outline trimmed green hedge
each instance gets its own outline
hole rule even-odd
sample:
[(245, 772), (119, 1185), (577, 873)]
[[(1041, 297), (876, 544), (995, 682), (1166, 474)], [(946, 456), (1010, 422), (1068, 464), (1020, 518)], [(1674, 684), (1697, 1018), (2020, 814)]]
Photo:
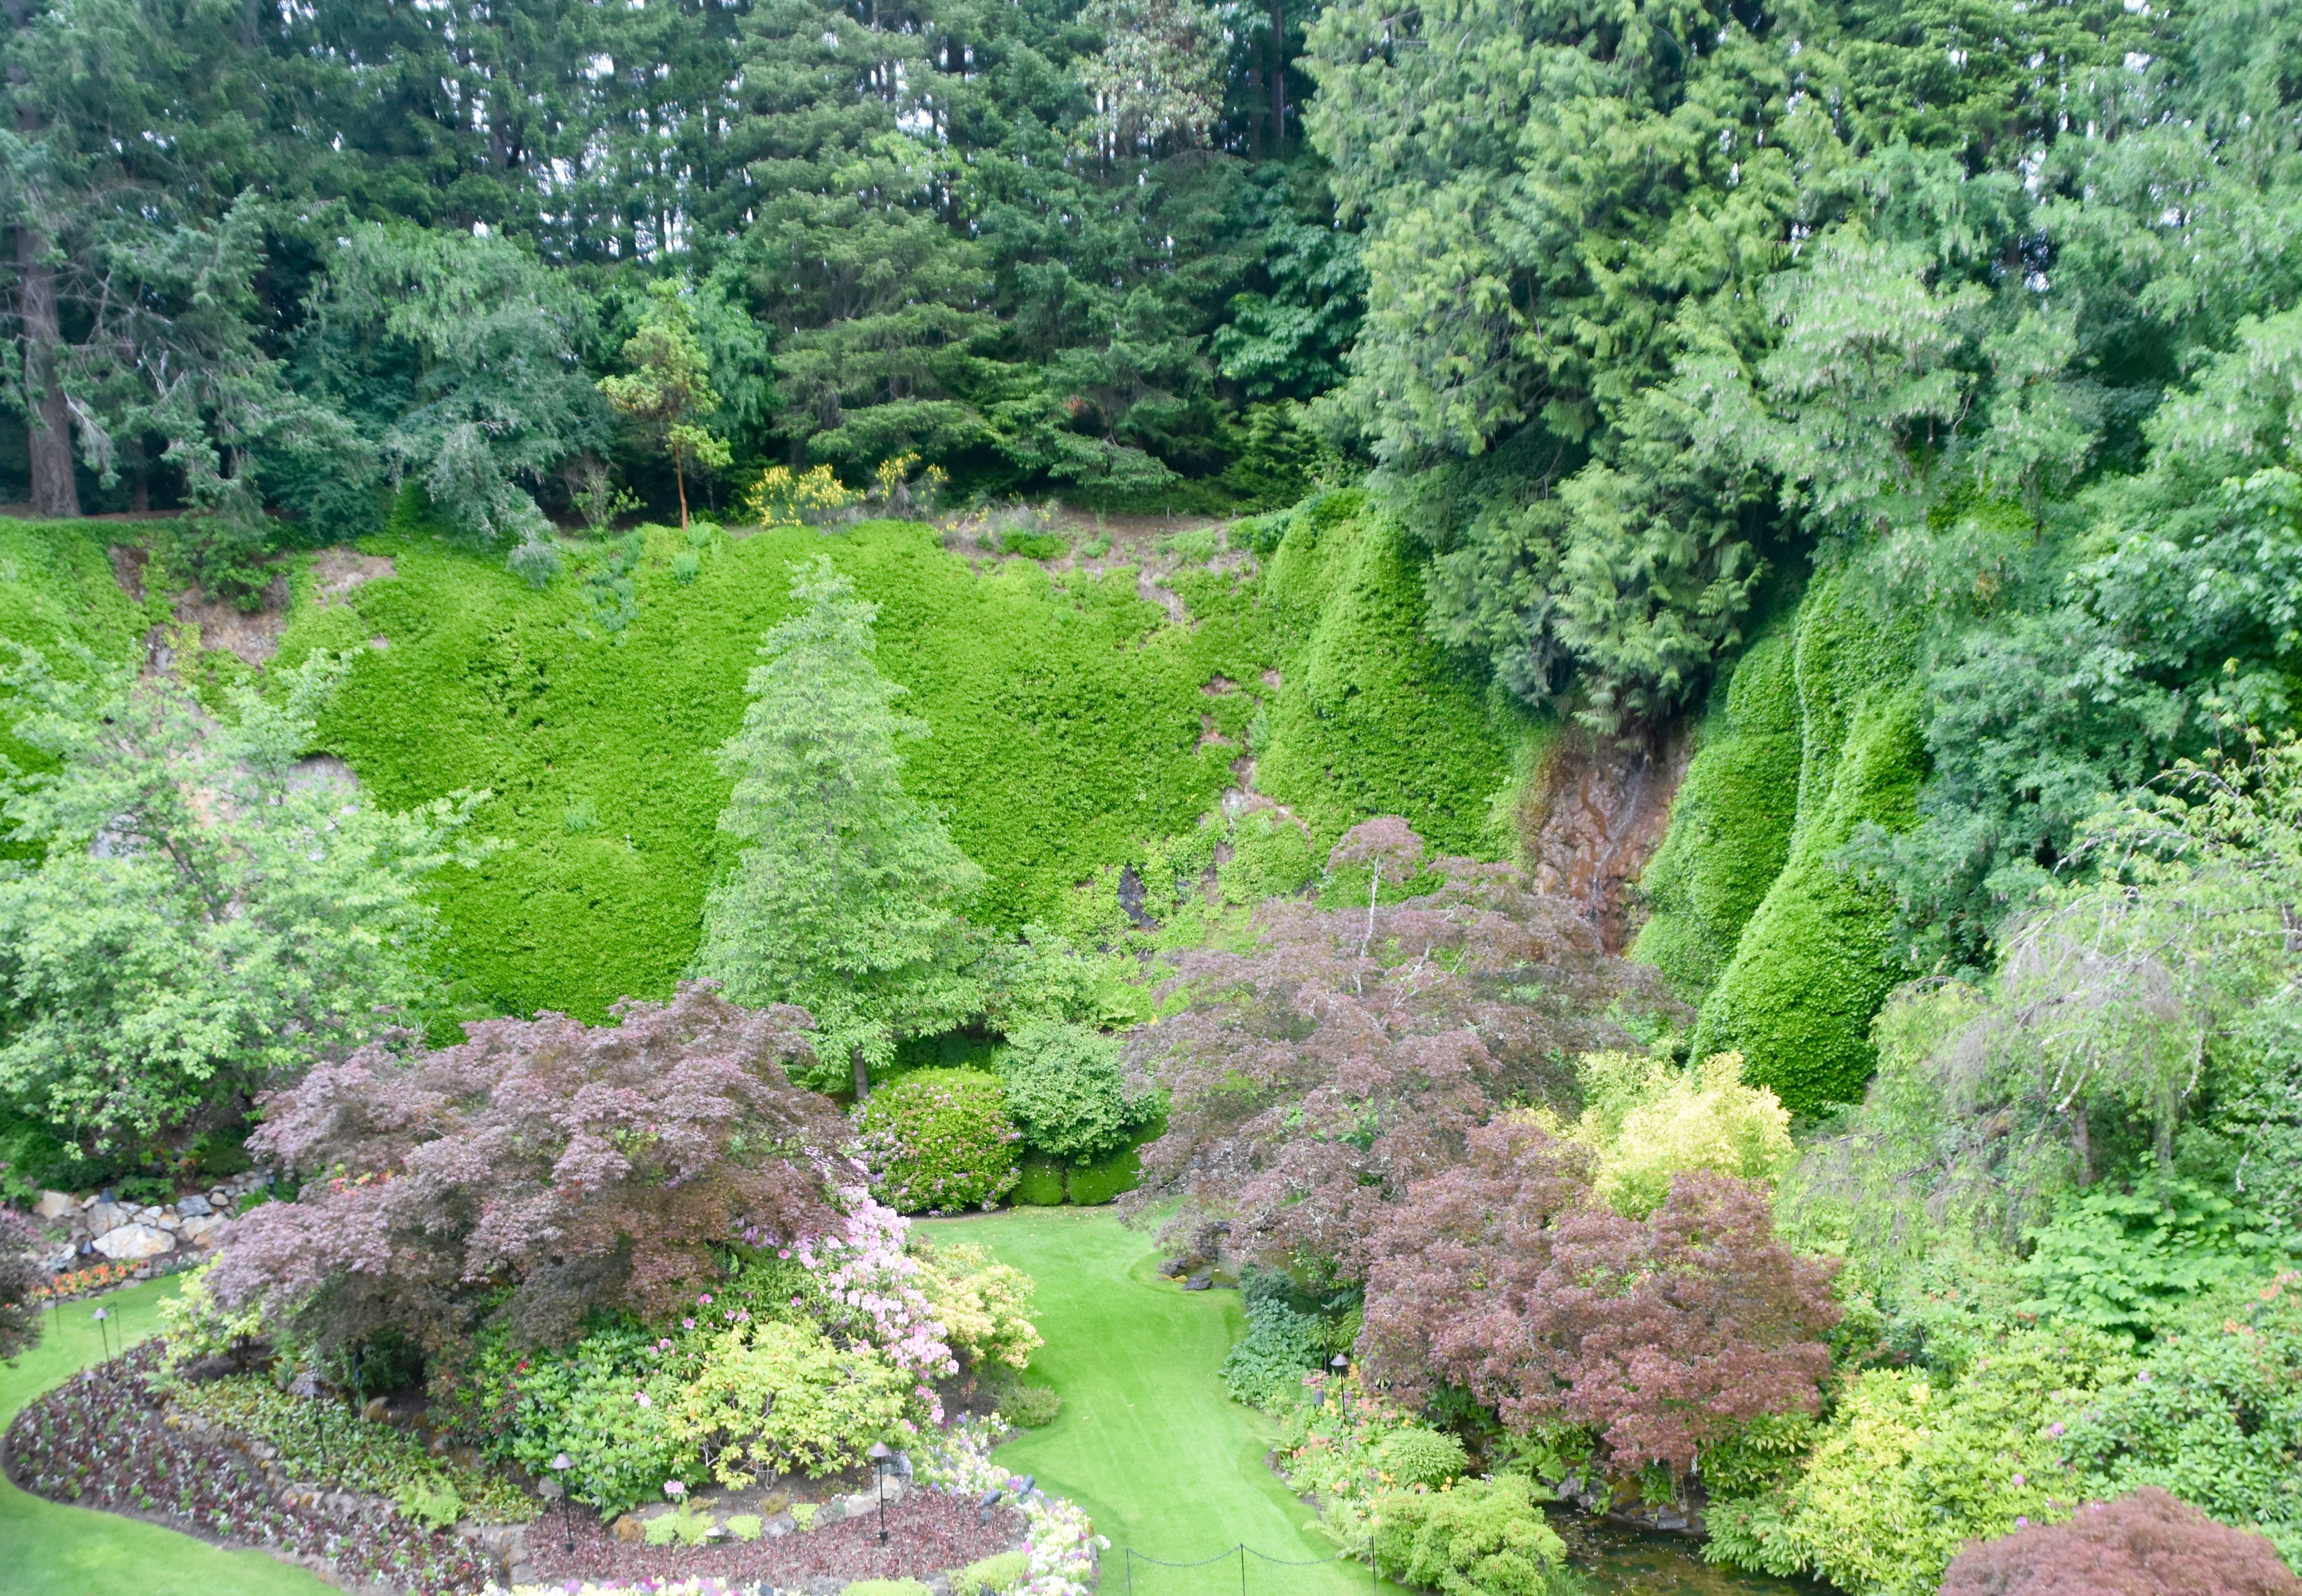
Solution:
[(1265, 572), (1271, 603), (1286, 630), (1285, 686), (1271, 716), (1269, 742), (1258, 762), (1257, 785), (1306, 822), (1319, 859), (1348, 827), (1381, 813), (1403, 815), (1435, 852), (1491, 855), (1511, 845), (1508, 801), (1518, 771), (1529, 767), (1538, 726), (1508, 707), (1427, 634), (1423, 567), (1403, 530), (1367, 510), (1363, 493), (1354, 490), (1315, 496), (1293, 511)]
[(1698, 748), (1674, 802), (1665, 839), (1639, 883), (1651, 912), (1634, 945), (1631, 956), (1655, 965), (1685, 1000), (1699, 1003), (1728, 963), (1742, 933), (1785, 863), (1794, 819), (1802, 753), (1801, 721), (1789, 626), (1759, 638), (1711, 693), (1711, 705), (1698, 734)]
[(1058, 1161), (1037, 1155), (1027, 1155), (1019, 1166), (1019, 1181), (1012, 1195), (1012, 1203), (1017, 1206), (1060, 1206), (1066, 1202), (1065, 1164)]
[(1693, 1042), (1693, 1056), (1733, 1049), (1746, 1054), (1746, 1080), (1772, 1088), (1794, 1114), (1811, 1115), (1859, 1097), (1876, 1062), (1869, 1025), (1887, 994), (1904, 976), (1892, 937), (1892, 904), (1884, 894), (1864, 886), (1836, 856), (1860, 823), (1872, 820), (1893, 830), (1913, 824), (1925, 759), (1911, 630), (1878, 624), (1832, 574), (1816, 579), (1793, 622), (1793, 671), (1802, 735), (1797, 812), (1785, 864), (1745, 925), (1731, 960), (1703, 1002)]
[(1138, 1147), (1130, 1146), (1107, 1157), (1087, 1165), (1071, 1168), (1067, 1172), (1067, 1194), (1069, 1202), (1077, 1205), (1098, 1205), (1111, 1202), (1139, 1183), (1141, 1169)]

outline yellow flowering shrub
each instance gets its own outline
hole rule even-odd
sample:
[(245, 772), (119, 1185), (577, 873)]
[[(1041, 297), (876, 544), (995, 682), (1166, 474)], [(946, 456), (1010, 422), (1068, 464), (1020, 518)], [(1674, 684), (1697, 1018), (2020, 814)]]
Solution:
[(863, 496), (844, 486), (828, 465), (819, 465), (800, 474), (785, 466), (770, 466), (745, 494), (743, 506), (757, 525), (767, 526), (811, 525), (840, 513)]

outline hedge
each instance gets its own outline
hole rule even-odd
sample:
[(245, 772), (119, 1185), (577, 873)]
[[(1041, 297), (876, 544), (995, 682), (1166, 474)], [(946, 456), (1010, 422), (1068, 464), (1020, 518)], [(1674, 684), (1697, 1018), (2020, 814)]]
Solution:
[(1772, 1088), (1793, 1113), (1809, 1117), (1860, 1096), (1876, 1062), (1869, 1029), (1878, 1007), (1904, 974), (1892, 937), (1892, 904), (1883, 893), (1864, 886), (1836, 856), (1860, 824), (1870, 820), (1893, 830), (1913, 824), (1924, 760), (1911, 630), (1881, 626), (1831, 573), (1818, 578), (1800, 607), (1793, 626), (1793, 671), (1802, 732), (1797, 811), (1785, 865), (1743, 928), (1731, 960), (1702, 1003), (1692, 1044), (1693, 1057), (1737, 1049), (1746, 1056), (1746, 1080)]

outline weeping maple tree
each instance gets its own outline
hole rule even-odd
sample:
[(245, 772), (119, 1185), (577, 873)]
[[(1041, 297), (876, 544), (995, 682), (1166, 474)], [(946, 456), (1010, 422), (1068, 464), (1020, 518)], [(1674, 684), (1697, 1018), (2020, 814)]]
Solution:
[(1539, 894), (1516, 867), (1449, 857), (1425, 861), (1424, 842), (1400, 819), (1365, 821), (1342, 837), (1330, 856), (1331, 899), (1349, 895), (1348, 908), (1275, 899), (1258, 911), (1251, 947), (1185, 952), (1162, 995), (1188, 995), (1186, 1012), (1139, 1032), (1130, 1048), (1138, 1088), (1155, 1084), (1168, 1098), (1167, 1132), (1142, 1150), (1143, 1180), (1129, 1201), (1138, 1210), (1181, 1197), (1184, 1223), (1231, 1220), (1233, 1245), (1262, 1263), (1315, 1263), (1356, 1275), (1364, 1243), (1414, 1183), (1458, 1162), (1474, 1130), (1508, 1105), (1572, 1101), (1576, 1054), (1635, 1045), (1615, 1015), (1667, 1016), (1677, 1007), (1650, 969), (1610, 956), (1573, 904)]
[(829, 1198), (845, 1124), (826, 1099), (792, 1085), (786, 1070), (810, 1057), (806, 1012), (787, 1006), (747, 1011), (704, 984), (684, 984), (668, 1004), (625, 1000), (612, 1026), (589, 1027), (560, 1014), (470, 1024), (463, 1045), (403, 1054), (370, 1045), (265, 1099), (265, 1121), (248, 1143), (255, 1157), (306, 1176), (298, 1199), (253, 1209), (217, 1264), (212, 1289), (226, 1305), (255, 1300), (326, 1352), (395, 1331), (430, 1355), (453, 1357), (487, 1314), (505, 1315), (525, 1340), (561, 1340), (595, 1308), (661, 1309), (719, 1274), (714, 1248), (734, 1240), (808, 1237), (840, 1222)]
[(1518, 1434), (1563, 1423), (1587, 1430), (1618, 1477), (1659, 1462), (1678, 1477), (1697, 1467), (1701, 1451), (1762, 1415), (1816, 1411), (1831, 1360), (1821, 1337), (1841, 1316), (1830, 1288), (1835, 1261), (1795, 1256), (1774, 1239), (1767, 1187), (1705, 1170), (1677, 1174), (1663, 1205), (1642, 1220), (1619, 1214), (1594, 1193), (1590, 1151), (1550, 1135), (1528, 1115), (1508, 1115), (1472, 1133), (1464, 1163), (1416, 1185), (1404, 1202), (1389, 1206), (1366, 1247), (1366, 1317), (1359, 1345), (1366, 1373), (1410, 1402), (1429, 1396), (1441, 1382), (1465, 1388)]
[(2190, 1596), (2302, 1596), (2302, 1586), (2269, 1540), (2258, 1533), (2216, 1522), (2157, 1487), (2147, 1487), (2113, 1501), (2087, 1503), (2069, 1520), (2054, 1525), (2030, 1525), (1987, 1542), (1970, 1542), (1945, 1572), (1939, 1596), (2152, 1596), (2177, 1591)]

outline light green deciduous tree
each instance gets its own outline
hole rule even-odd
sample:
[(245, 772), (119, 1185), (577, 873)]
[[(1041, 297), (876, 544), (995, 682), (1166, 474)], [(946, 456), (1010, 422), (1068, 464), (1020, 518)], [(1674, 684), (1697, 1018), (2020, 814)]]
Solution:
[(30, 774), (0, 761), (0, 808), (12, 842), (34, 852), (38, 862), (0, 862), (0, 1094), (100, 1154), (144, 1149), (209, 1117), (232, 1117), (268, 1082), (410, 1021), (439, 992), (428, 951), (437, 911), (423, 895), (425, 879), (453, 859), (472, 863), (485, 850), (456, 842), (482, 794), (461, 794), (396, 815), (299, 767), (342, 661), (320, 655), (284, 676), (278, 701), (239, 689), (216, 720), (174, 679), (89, 668), (83, 682), (63, 679), (34, 651), (20, 649), (1, 679), (21, 697), (17, 736), (58, 761), (54, 771)]

